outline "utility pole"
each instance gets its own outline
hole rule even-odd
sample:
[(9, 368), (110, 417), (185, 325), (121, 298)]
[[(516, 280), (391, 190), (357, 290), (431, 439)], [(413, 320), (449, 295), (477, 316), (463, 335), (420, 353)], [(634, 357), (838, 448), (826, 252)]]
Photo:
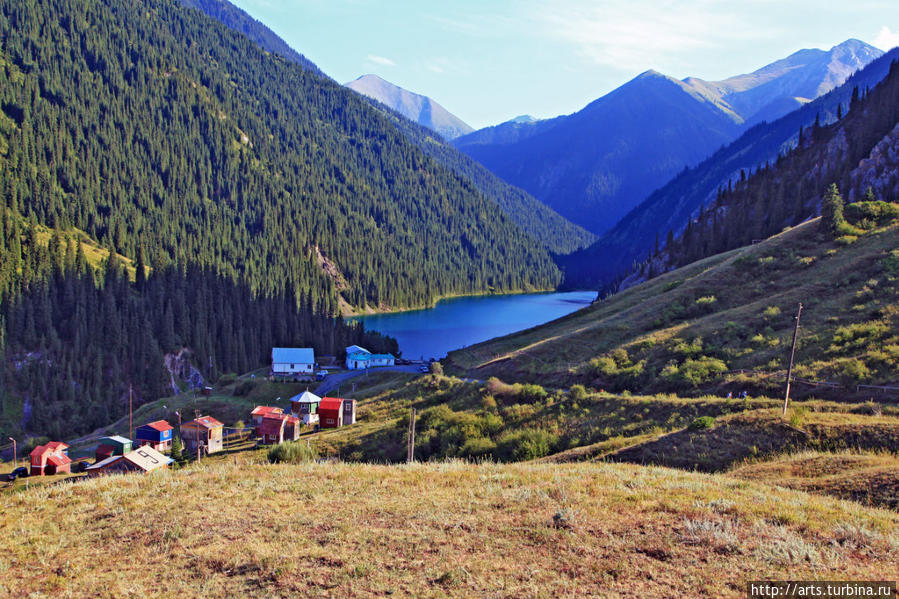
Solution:
[(199, 415), (200, 411), (197, 409), (195, 409), (195, 418), (197, 422), (197, 425), (195, 429), (195, 439), (197, 450), (197, 462), (199, 463), (201, 458), (200, 441)]
[(416, 409), (412, 407), (410, 418), (407, 440), (407, 463), (411, 463), (414, 462), (415, 425), (416, 417)]
[(133, 385), (129, 385), (129, 438), (133, 440), (134, 439), (133, 420)]
[(800, 320), (802, 309), (802, 305), (801, 301), (798, 305), (798, 310), (795, 319), (796, 320), (788, 369), (787, 373), (785, 399), (783, 409), (783, 417), (786, 417), (788, 407), (789, 403), (792, 372), (794, 363), (795, 352), (798, 338), (798, 334), (800, 326)]
[(12, 437), (8, 437), (10, 441), (12, 441), (13, 445), (14, 455), (14, 461), (13, 468), (14, 470), (17, 466), (17, 450), (16, 441)]

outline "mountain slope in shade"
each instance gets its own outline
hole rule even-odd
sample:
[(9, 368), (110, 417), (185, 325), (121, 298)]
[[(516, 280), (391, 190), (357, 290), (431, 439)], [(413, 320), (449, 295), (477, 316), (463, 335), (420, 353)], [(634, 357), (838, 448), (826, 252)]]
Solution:
[(585, 250), (557, 259), (566, 274), (564, 286), (568, 288), (594, 287), (603, 288), (613, 283), (636, 261), (642, 261), (655, 246), (657, 238), (663, 243), (669, 230), (677, 235), (700, 207), (712, 202), (718, 189), (740, 179), (742, 171), (749, 171), (777, 158), (778, 154), (796, 145), (800, 128), (812, 126), (817, 118), (824, 124), (834, 121), (841, 105), (843, 113), (847, 112), (854, 87), (860, 90), (871, 89), (887, 75), (892, 61), (899, 59), (899, 49), (894, 49), (871, 63), (834, 90), (775, 121), (754, 126), (729, 145), (723, 148), (697, 166), (682, 172), (636, 207), (602, 238)]
[(375, 75), (368, 74), (344, 85), (361, 94), (381, 102), (409, 119), (435, 131), (448, 140), (473, 132), (473, 128), (428, 97), (411, 92), (393, 84)]
[(184, 5), (197, 9), (228, 27), (245, 35), (264, 49), (300, 65), (307, 70), (321, 75), (325, 75), (314, 63), (301, 54), (297, 52), (266, 26), (241, 9), (226, 0), (180, 0)]
[(378, 101), (369, 99), (373, 106), (380, 111), (414, 144), (438, 163), (464, 177), (487, 198), (497, 203), (500, 208), (526, 235), (539, 242), (556, 255), (566, 255), (589, 246), (596, 241), (596, 236), (568, 220), (526, 192), (505, 182), (482, 165), (448, 143), (435, 131), (411, 121)]
[(530, 124), (506, 123), (487, 133), (477, 132), (454, 141), (455, 145), (509, 182), (526, 190), (567, 218), (595, 233), (602, 233), (623, 217), (638, 201), (663, 184), (686, 165), (697, 163), (738, 134), (739, 126), (734, 119), (684, 83), (652, 71), (648, 71), (572, 115)]
[(692, 77), (680, 82), (650, 70), (572, 115), (531, 123), (506, 122), (453, 140), (453, 144), (511, 183), (526, 190), (564, 216), (599, 235), (607, 231), (639, 203), (683, 169), (696, 164), (758, 122), (777, 119), (842, 83), (850, 74), (883, 53), (857, 40), (850, 40), (828, 50), (803, 50), (752, 73), (713, 83)]

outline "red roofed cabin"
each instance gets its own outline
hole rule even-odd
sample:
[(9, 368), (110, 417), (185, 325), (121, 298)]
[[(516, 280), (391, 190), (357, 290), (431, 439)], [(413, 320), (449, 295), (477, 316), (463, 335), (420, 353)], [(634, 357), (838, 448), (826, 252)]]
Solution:
[(197, 451), (198, 447), (207, 454), (215, 453), (223, 450), (223, 423), (210, 416), (204, 416), (182, 424), (180, 429), (182, 441), (185, 448), (192, 457)]
[(320, 428), (337, 428), (344, 425), (344, 411), (343, 404), (345, 400), (338, 398), (324, 397), (319, 405)]
[(255, 435), (261, 438), (262, 436), (261, 426), (265, 417), (271, 414), (283, 414), (283, 410), (279, 407), (261, 406), (257, 406), (251, 413), (251, 419), (253, 423)]
[(265, 415), (259, 428), (261, 441), (264, 444), (277, 444), (285, 441), (294, 441), (299, 438), (300, 428), (300, 419), (292, 415), (271, 413)]
[(163, 452), (171, 449), (173, 434), (173, 428), (166, 420), (159, 420), (137, 427), (135, 434), (137, 447), (150, 446), (157, 451)]
[(71, 473), (71, 464), (72, 460), (67, 456), (68, 445), (61, 442), (51, 442), (44, 445), (37, 446), (30, 454), (31, 464), (31, 468), (30, 472), (31, 476), (42, 475), (51, 475), (63, 473)]

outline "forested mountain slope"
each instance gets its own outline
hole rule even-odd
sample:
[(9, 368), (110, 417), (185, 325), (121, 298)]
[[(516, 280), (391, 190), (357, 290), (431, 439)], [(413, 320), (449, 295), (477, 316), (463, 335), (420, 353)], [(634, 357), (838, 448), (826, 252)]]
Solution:
[(558, 272), (544, 249), (523, 235), (509, 219), (467, 181), (428, 158), (357, 95), (331, 81), (267, 53), (246, 38), (173, 0), (80, 2), (73, 0), (43, 0), (30, 4), (0, 2), (0, 29), (5, 32), (0, 49), (0, 184), (11, 209), (51, 226), (76, 226), (98, 240), (110, 239), (118, 252), (133, 258), (140, 239), (152, 266), (193, 262), (249, 284), (255, 292), (303, 291), (335, 312), (338, 289), (319, 264), (323, 259), (340, 271), (341, 295), (351, 305), (406, 306), (426, 304), (445, 294), (550, 288), (558, 281)]
[(434, 160), (470, 181), (485, 197), (497, 203), (502, 210), (527, 235), (546, 246), (553, 254), (564, 255), (586, 247), (596, 240), (596, 236), (563, 217), (549, 207), (518, 187), (508, 184), (479, 163), (443, 140), (432, 131), (407, 119), (379, 103), (372, 101), (381, 112), (413, 143)]
[(606, 288), (622, 278), (635, 262), (643, 261), (656, 246), (664, 244), (669, 231), (677, 236), (703, 205), (711, 205), (719, 189), (740, 180), (741, 174), (754, 170), (795, 146), (800, 129), (813, 126), (817, 118), (822, 125), (836, 120), (838, 114), (846, 114), (854, 90), (872, 88), (886, 76), (892, 61), (899, 57), (899, 50), (894, 50), (877, 59), (831, 92), (774, 122), (757, 125), (695, 167), (685, 170), (652, 194), (593, 245), (570, 256), (563, 257), (558, 261), (565, 271), (565, 287), (577, 288), (586, 287)]
[[(553, 253), (566, 254), (589, 245), (596, 237), (568, 221), (522, 190), (508, 184), (478, 163), (448, 144), (442, 136), (434, 134), (434, 127), (420, 126), (414, 112), (395, 112), (388, 106), (389, 102), (376, 101), (371, 104), (389, 119), (416, 145), (440, 164), (449, 168), (472, 183), (488, 199), (496, 202), (505, 213), (528, 235), (544, 245)], [(245, 34), (262, 47), (301, 64), (308, 69), (318, 72), (318, 68), (296, 52), (266, 27), (225, 0), (181, 0), (187, 5), (196, 7), (232, 28)], [(421, 113), (427, 119), (433, 126), (433, 115)], [(396, 87), (386, 82), (382, 82), (389, 87)], [(424, 100), (428, 98), (410, 94)], [(409, 94), (400, 88), (395, 89)]]
[(247, 13), (226, 0), (181, 0), (185, 5), (199, 10), (227, 26), (245, 35), (266, 50), (298, 64), (313, 72), (324, 75), (315, 64), (292, 48), (282, 39), (266, 26)]

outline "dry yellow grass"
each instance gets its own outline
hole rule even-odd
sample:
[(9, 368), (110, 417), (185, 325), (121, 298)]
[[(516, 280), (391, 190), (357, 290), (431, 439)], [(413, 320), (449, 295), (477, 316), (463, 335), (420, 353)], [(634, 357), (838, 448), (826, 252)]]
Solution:
[(266, 597), (289, 596), (328, 597), (576, 597), (599, 596), (668, 597), (741, 597), (750, 579), (881, 579), (895, 575), (899, 548), (899, 514), (731, 478), (620, 464), (559, 464), (475, 465), (457, 462), (392, 467), (354, 464), (262, 465), (247, 463), (211, 462), (185, 470), (149, 476), (111, 477), (0, 496), (0, 596), (103, 597)]

